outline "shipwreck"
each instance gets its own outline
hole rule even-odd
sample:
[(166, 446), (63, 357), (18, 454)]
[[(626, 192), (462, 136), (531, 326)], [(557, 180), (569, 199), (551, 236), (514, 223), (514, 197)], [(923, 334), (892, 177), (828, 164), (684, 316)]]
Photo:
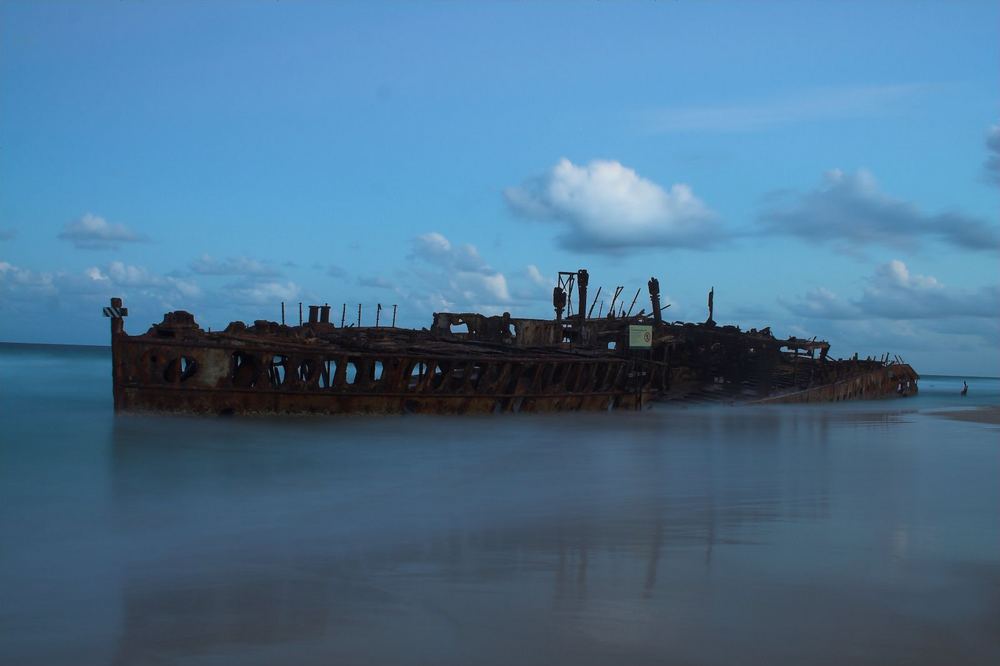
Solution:
[(429, 329), (397, 328), (394, 309), (391, 325), (383, 325), (379, 305), (374, 325), (363, 326), (360, 305), (356, 322), (347, 322), (347, 306), (342, 307), (340, 324), (330, 321), (330, 305), (309, 305), (306, 321), (299, 303), (299, 325), (285, 325), (282, 303), (282, 321), (231, 322), (223, 331), (204, 331), (187, 311), (168, 312), (144, 334), (128, 335), (123, 328), (127, 309), (117, 297), (103, 311), (110, 319), (115, 411), (162, 411), (213, 414), (339, 414), (410, 413), (455, 414), (640, 409), (658, 401), (789, 403), (831, 402), (915, 395), (919, 375), (899, 357), (833, 359), (828, 341), (775, 337), (769, 328), (744, 330), (714, 322), (714, 289), (708, 293), (708, 318), (702, 323), (665, 322), (657, 279), (648, 281), (648, 304), (633, 315), (640, 291), (626, 310), (619, 286), (605, 315), (603, 304), (594, 317), (599, 291), (588, 308), (588, 273), (584, 269), (561, 273), (553, 292), (553, 319), (539, 319), (472, 313), (434, 313)]

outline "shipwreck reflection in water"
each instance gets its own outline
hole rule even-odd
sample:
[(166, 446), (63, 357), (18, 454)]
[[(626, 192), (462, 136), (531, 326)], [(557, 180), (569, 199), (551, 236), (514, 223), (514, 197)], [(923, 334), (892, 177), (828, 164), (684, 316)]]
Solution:
[[(754, 435), (738, 447), (717, 445), (746, 434), (745, 422), (723, 412), (640, 415), (627, 421), (602, 415), (519, 419), (223, 420), (127, 416), (116, 421), (111, 462), (115, 528), (128, 535), (135, 553), (124, 569), (122, 628), (118, 663), (140, 662), (142, 658), (316, 642), (318, 654), (349, 657), (355, 638), (387, 622), (423, 626), (422, 632), (458, 631), (471, 616), (496, 614), (495, 603), (511, 611), (503, 620), (515, 634), (532, 613), (518, 615), (517, 607), (547, 607), (563, 629), (606, 615), (609, 596), (626, 612), (661, 613), (672, 604), (671, 593), (709, 584), (716, 545), (749, 546), (768, 540), (767, 525), (784, 521), (823, 520), (827, 512), (827, 468), (822, 459), (829, 424), (823, 419), (795, 420), (762, 409), (754, 416)], [(783, 443), (786, 438), (809, 441), (810, 456), (821, 456), (810, 475), (788, 483), (782, 469), (804, 454)]]

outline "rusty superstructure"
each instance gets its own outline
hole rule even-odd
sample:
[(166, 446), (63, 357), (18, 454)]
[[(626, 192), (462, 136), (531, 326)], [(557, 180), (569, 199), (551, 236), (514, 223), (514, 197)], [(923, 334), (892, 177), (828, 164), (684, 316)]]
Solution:
[(292, 325), (259, 319), (250, 326), (238, 321), (217, 332), (204, 331), (189, 312), (171, 312), (141, 336), (124, 332), (122, 300), (115, 298), (104, 312), (111, 320), (115, 409), (225, 414), (274, 413), (433, 413), (442, 414), (637, 409), (659, 400), (807, 402), (865, 399), (915, 394), (918, 375), (899, 358), (834, 360), (827, 341), (774, 338), (769, 329), (744, 331), (734, 326), (718, 326), (714, 320), (714, 289), (709, 295), (709, 318), (701, 324), (663, 321), (658, 280), (648, 282), (650, 314), (643, 309), (633, 315), (639, 291), (626, 312), (617, 288), (607, 314), (592, 315), (597, 297), (588, 309), (588, 271), (562, 272), (553, 293), (554, 318), (548, 320), (473, 313), (435, 313), (429, 329), (405, 329), (393, 325), (358, 326), (330, 323), (330, 306), (310, 305), (308, 320)]

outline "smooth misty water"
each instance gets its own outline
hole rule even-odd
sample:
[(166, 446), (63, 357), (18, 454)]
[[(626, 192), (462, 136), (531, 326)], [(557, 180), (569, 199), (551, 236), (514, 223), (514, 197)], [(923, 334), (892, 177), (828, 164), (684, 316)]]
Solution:
[(108, 352), (0, 346), (0, 664), (35, 664), (1000, 664), (1000, 428), (927, 415), (929, 409), (1000, 403), (1000, 381), (973, 379), (968, 399), (958, 397), (961, 378), (924, 378), (918, 399), (810, 407), (656, 409), (642, 413), (446, 418), (427, 417), (240, 419), (112, 416)]

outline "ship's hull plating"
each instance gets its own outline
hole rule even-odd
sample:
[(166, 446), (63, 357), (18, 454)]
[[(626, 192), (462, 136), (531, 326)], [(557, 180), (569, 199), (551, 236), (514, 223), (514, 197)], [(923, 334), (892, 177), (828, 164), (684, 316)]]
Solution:
[(192, 346), (168, 342), (152, 343), (124, 336), (115, 340), (115, 404), (117, 410), (226, 414), (394, 414), (413, 413), (458, 414), (637, 409), (650, 401), (652, 375), (628, 359), (551, 359), (520, 355), (458, 359), (425, 355), (373, 354), (340, 351), (330, 346), (291, 346), (264, 349), (241, 345)]

